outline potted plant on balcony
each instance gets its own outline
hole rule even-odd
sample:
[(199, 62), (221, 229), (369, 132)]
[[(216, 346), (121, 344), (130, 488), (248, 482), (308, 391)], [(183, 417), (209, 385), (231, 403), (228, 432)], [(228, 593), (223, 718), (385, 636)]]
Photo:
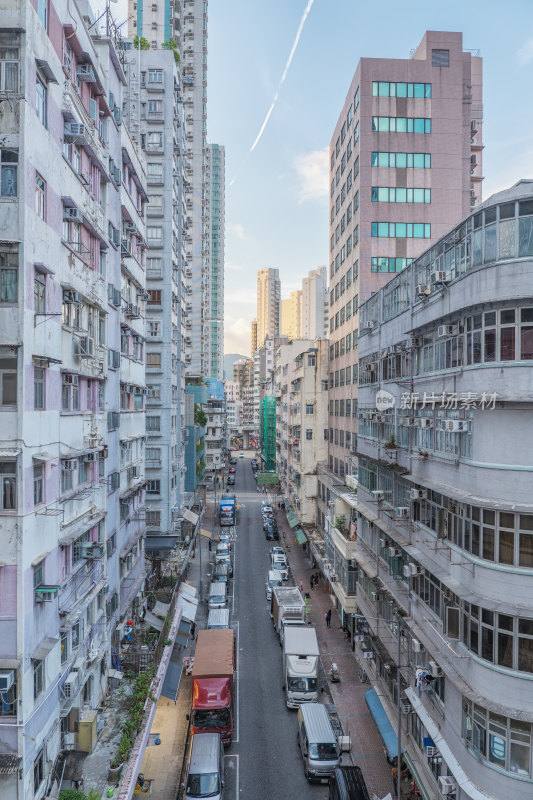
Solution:
[(428, 451), (424, 450), (423, 450), (419, 448), (418, 451), (418, 452), (423, 458), (427, 459), (429, 454)]
[(397, 445), (396, 438), (394, 434), (391, 434), (391, 435), (387, 441), (386, 441), (384, 446), (386, 450), (395, 450), (397, 449)]

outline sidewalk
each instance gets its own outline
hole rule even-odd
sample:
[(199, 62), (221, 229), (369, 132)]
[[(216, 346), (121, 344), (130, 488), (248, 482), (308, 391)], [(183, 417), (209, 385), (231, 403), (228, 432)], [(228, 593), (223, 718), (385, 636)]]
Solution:
[[(146, 779), (152, 779), (151, 797), (157, 800), (174, 800), (178, 793), (184, 757), (187, 744), (189, 723), (186, 717), (191, 711), (191, 677), (182, 674), (176, 703), (162, 696), (159, 700), (151, 730), (151, 734), (158, 734), (161, 740), (161, 745), (147, 746), (143, 760), (141, 770)], [(199, 535), (195, 554), (188, 569), (187, 582), (196, 587), (199, 595), (200, 575), (200, 560), (202, 569), (204, 594), (206, 585), (205, 577), (209, 561), (208, 541)], [(208, 498), (202, 524), (203, 529), (213, 530), (214, 522), (214, 507), (213, 498)], [(205, 606), (200, 602), (198, 609), (196, 622), (197, 629), (204, 628)], [(195, 643), (189, 640), (187, 646), (181, 649), (179, 661), (181, 663), (184, 657), (193, 654)]]
[[(330, 663), (335, 662), (339, 668), (341, 679), (340, 683), (333, 684), (329, 681), (329, 688), (345, 733), (350, 735), (352, 743), (352, 762), (362, 769), (370, 796), (375, 792), (380, 798), (393, 791), (391, 768), (387, 761), (379, 733), (371, 716), (364, 698), (365, 692), (372, 688), (369, 683), (362, 684), (359, 679), (359, 665), (352, 652), (350, 642), (345, 640), (339, 616), (334, 604), (335, 596), (328, 593), (322, 582), (318, 589), (310, 590), (310, 576), (315, 571), (309, 565), (309, 559), (300, 546), (294, 543), (294, 538), (283, 511), (276, 511), (280, 532), (285, 533), (285, 541), (291, 545), (287, 553), (296, 586), (303, 582), (304, 592), (309, 594), (309, 619), (315, 625), (325, 675), (329, 677)], [(332, 609), (331, 628), (327, 628), (324, 615), (328, 609)]]

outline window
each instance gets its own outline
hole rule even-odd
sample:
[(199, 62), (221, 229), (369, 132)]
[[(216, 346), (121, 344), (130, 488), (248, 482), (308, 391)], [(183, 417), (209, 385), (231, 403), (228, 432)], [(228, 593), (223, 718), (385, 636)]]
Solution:
[(307, 415), (311, 415), (314, 414), (314, 403), (312, 402), (310, 403), (306, 403), (306, 413)]
[(148, 69), (148, 83), (156, 83), (163, 84), (163, 71), (160, 69)]
[(74, 375), (69, 373), (63, 373), (62, 378), (62, 411), (79, 411), (79, 380), (78, 375)]
[(157, 369), (161, 368), (161, 353), (146, 353), (146, 366), (150, 368), (157, 368)]
[(38, 16), (42, 23), (45, 29), (47, 29), (48, 13), (48, 0), (38, 0), (37, 9)]
[(147, 526), (156, 527), (160, 527), (161, 521), (161, 511), (146, 511), (146, 522)]
[(36, 314), (44, 314), (46, 310), (45, 297), (46, 282), (44, 273), (35, 273), (34, 280), (34, 305)]
[[(34, 694), (34, 700), (40, 695), (43, 690), (44, 686), (44, 662), (41, 660), (34, 660), (33, 663)], [(41, 776), (37, 785), (37, 789), (40, 784), (43, 778), (42, 772)]]
[[(37, 756), (33, 763), (34, 794), (37, 794), (45, 776), (44, 766), (45, 768), (45, 752), (43, 747)], [(42, 662), (33, 662), (36, 664), (38, 663), (42, 665)], [(34, 682), (34, 691), (35, 689), (35, 680)], [(33, 695), (36, 697), (39, 695), (35, 694)], [(34, 671), (34, 677), (35, 675), (35, 669)]]
[(372, 96), (387, 97), (416, 98), (431, 98), (431, 83), (416, 83), (394, 82), (373, 81), (372, 88)]
[(477, 757), (515, 776), (531, 777), (531, 752), (532, 730), (531, 723), (511, 718), (489, 711), (467, 699), (463, 699), (463, 738), (468, 749), (474, 752)]
[(0, 407), (13, 406), (17, 405), (17, 358), (0, 358)]
[(431, 201), (431, 189), (416, 188), (380, 187), (371, 187), (371, 196), (372, 202), (401, 203), (422, 203), (429, 204)]
[(306, 440), (312, 440), (313, 436), (313, 432), (312, 429), (306, 429)]
[(147, 183), (163, 183), (163, 163), (157, 163), (149, 162), (147, 165)]
[(148, 292), (148, 298), (147, 305), (161, 305), (162, 294), (161, 290), (157, 290), (149, 289)]
[(371, 233), (372, 237), (389, 238), (422, 238), (427, 239), (431, 238), (431, 225), (427, 223), (405, 223), (371, 222)]
[(160, 480), (152, 480), (147, 482), (147, 485), (146, 490), (147, 494), (160, 494)]
[(374, 116), (372, 119), (372, 131), (377, 132), (422, 133), (428, 134), (431, 133), (431, 118), (415, 118), (393, 117), (380, 117)]
[(34, 494), (34, 506), (40, 506), (44, 501), (44, 468), (42, 464), (35, 464), (33, 468)]
[(34, 410), (43, 410), (45, 407), (45, 371), (41, 368), (34, 367)]
[(36, 172), (35, 181), (35, 212), (41, 219), (45, 220), (45, 210), (46, 188), (46, 184), (43, 178)]
[(0, 196), (5, 197), (17, 197), (17, 175), (18, 151), (10, 149), (0, 149)]
[(437, 67), (449, 67), (449, 50), (445, 49), (432, 49), (432, 66)]
[(36, 81), (36, 100), (35, 98), (37, 116), (43, 126), (47, 127), (47, 88), (45, 84), (37, 74)]
[[(0, 34), (0, 91), (13, 92), (18, 92), (19, 88), (19, 58), (18, 35), (12, 31)], [(17, 46), (12, 45), (17, 38)]]
[(0, 510), (16, 510), (17, 506), (16, 477), (16, 461), (0, 461)]
[(374, 257), (371, 257), (371, 272), (382, 272), (389, 273), (400, 272), (411, 263), (413, 259), (407, 258)]
[(18, 279), (18, 250), (14, 250), (8, 245), (4, 248), (0, 246), (0, 303), (16, 303), (18, 296), (18, 289), (17, 285)]
[(407, 168), (431, 168), (431, 154), (425, 153), (374, 152), (371, 157), (371, 165), (374, 167)]
[(149, 431), (160, 432), (160, 416), (146, 416), (146, 430)]
[(146, 230), (147, 236), (147, 240), (149, 245), (156, 246), (162, 242), (163, 234), (163, 230), (161, 226), (148, 226)]

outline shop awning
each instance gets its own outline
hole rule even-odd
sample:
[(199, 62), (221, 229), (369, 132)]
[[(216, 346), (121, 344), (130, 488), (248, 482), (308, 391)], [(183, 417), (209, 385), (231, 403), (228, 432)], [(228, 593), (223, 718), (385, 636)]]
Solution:
[(295, 528), (295, 527), (299, 526), (300, 522), (296, 514), (291, 510), (287, 511), (287, 520), (291, 528)]
[(194, 622), (198, 607), (198, 600), (187, 594), (179, 592), (178, 594), (177, 605), (182, 608), (182, 618), (187, 620), (190, 622)]
[(301, 528), (297, 528), (294, 532), (295, 538), (297, 542), (301, 545), (305, 544), (308, 540), (305, 534)]
[(388, 757), (390, 761), (398, 755), (398, 739), (375, 689), (365, 692), (365, 700), (379, 732), (386, 749)]
[(36, 649), (30, 658), (33, 660), (39, 661), (44, 659), (51, 651), (54, 647), (59, 641), (59, 638), (45, 637), (41, 642)]
[(179, 626), (175, 639), (175, 643), (186, 647), (190, 633), (191, 625), (191, 621), (187, 620), (182, 617)]
[(172, 661), (170, 661), (168, 665), (161, 692), (161, 695), (175, 702), (176, 701), (183, 670), (183, 666)]

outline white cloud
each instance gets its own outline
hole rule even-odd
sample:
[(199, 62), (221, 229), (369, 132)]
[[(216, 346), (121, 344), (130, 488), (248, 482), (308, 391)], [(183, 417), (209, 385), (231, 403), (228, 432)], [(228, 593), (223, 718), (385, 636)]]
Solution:
[(329, 147), (324, 148), (296, 157), (294, 164), (300, 180), (299, 195), (299, 202), (302, 203), (308, 200), (322, 199), (328, 197), (329, 171)]
[(533, 35), (526, 40), (526, 42), (518, 50), (516, 54), (516, 58), (521, 65), (525, 65), (533, 61)]
[(240, 241), (246, 241), (247, 238), (244, 231), (244, 227), (238, 223), (228, 223), (228, 229), (234, 233)]
[(226, 319), (224, 327), (224, 351), (227, 353), (242, 353), (249, 356), (251, 344), (251, 326), (250, 321), (241, 317), (231, 322)]

